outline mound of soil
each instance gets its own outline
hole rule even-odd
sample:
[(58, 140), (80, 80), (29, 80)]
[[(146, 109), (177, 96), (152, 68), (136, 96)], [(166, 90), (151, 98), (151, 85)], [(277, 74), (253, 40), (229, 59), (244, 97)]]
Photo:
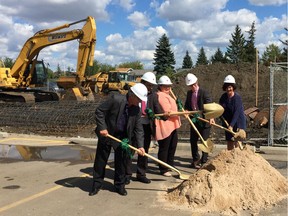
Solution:
[(166, 198), (171, 202), (188, 206), (194, 212), (219, 212), (222, 214), (240, 214), (241, 211), (246, 210), (253, 213), (257, 213), (261, 209), (266, 208), (275, 203), (283, 199), (288, 193), (288, 187), (287, 180), (261, 156), (256, 154), (248, 147), (243, 150), (237, 149), (231, 151), (223, 150), (219, 155), (212, 159), (200, 170), (190, 176), (189, 180), (185, 181), (175, 188), (170, 189)]

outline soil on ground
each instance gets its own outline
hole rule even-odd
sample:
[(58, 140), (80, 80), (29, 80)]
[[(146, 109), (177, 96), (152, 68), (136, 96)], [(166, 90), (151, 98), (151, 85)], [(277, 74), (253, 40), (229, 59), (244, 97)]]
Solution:
[(181, 205), (190, 208), (192, 213), (211, 213), (216, 212), (225, 215), (240, 215), (243, 211), (247, 211), (252, 215), (257, 214), (261, 209), (265, 209), (287, 197), (288, 191), (288, 186), (286, 178), (282, 175), (273, 167), (260, 155), (255, 153), (247, 146), (243, 151), (238, 148), (231, 151), (223, 150), (214, 158), (210, 160), (199, 170), (190, 176), (189, 180), (185, 181), (176, 187), (169, 189), (166, 199), (173, 204)]

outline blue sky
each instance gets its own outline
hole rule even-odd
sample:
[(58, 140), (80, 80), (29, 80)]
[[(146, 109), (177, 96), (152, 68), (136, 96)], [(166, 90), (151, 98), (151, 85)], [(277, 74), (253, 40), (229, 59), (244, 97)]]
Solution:
[[(99, 1), (91, 0), (43, 0), (39, 1), (33, 0), (0, 0), (0, 57), (16, 58), (26, 40), (39, 30), (53, 27), (83, 19), (89, 16), (95, 17), (97, 28), (97, 38), (95, 54), (95, 59), (102, 63), (114, 65), (130, 61), (139, 61), (143, 63), (145, 69), (153, 69), (153, 60), (156, 43), (164, 33), (170, 38), (171, 47), (176, 59), (176, 68), (180, 68), (187, 49), (195, 65), (199, 49), (203, 47), (208, 58), (212, 56), (219, 46), (224, 53), (237, 23), (244, 34), (250, 27), (254, 20), (256, 25), (256, 39), (255, 44), (259, 51), (260, 56), (268, 45), (274, 43), (283, 49), (283, 45), (279, 40), (287, 40), (287, 32), (284, 31), (284, 27), (288, 27), (287, 22), (287, 0), (207, 0), (203, 1), (197, 0), (155, 0), (151, 1), (143, 0), (103, 0)], [(77, 40), (48, 47), (42, 50), (39, 57), (49, 63), (51, 68), (55, 69), (58, 64), (64, 69), (68, 67), (75, 68), (77, 61)]]

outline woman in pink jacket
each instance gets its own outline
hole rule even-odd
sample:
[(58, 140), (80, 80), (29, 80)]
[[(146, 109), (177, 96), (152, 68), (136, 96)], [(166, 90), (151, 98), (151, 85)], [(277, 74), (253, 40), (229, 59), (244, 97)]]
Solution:
[[(180, 117), (176, 115), (170, 116), (169, 113), (172, 112), (177, 112), (177, 106), (176, 102), (169, 94), (171, 89), (172, 83), (168, 76), (161, 76), (158, 82), (159, 89), (158, 93), (158, 97), (159, 103), (168, 118), (166, 121), (160, 120), (155, 119), (156, 129), (156, 139), (159, 145), (158, 155), (158, 159), (174, 167), (174, 157), (176, 150), (178, 139), (177, 129), (181, 126)], [(160, 173), (163, 175), (168, 177), (172, 176), (168, 168), (163, 166), (159, 164)]]

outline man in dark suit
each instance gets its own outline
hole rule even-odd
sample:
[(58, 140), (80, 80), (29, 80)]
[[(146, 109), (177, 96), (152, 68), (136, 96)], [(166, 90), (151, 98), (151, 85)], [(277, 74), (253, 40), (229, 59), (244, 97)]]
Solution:
[(91, 196), (97, 194), (101, 188), (105, 177), (105, 169), (110, 153), (112, 146), (115, 153), (115, 165), (114, 184), (116, 192), (121, 195), (126, 196), (127, 192), (125, 188), (125, 175), (127, 158), (129, 155), (121, 147), (117, 142), (107, 137), (108, 133), (109, 134), (121, 140), (125, 138), (129, 138), (129, 144), (138, 148), (143, 156), (145, 152), (143, 147), (144, 137), (143, 127), (141, 121), (141, 114), (139, 104), (142, 101), (147, 101), (147, 89), (142, 83), (136, 83), (129, 91), (126, 95), (116, 94), (113, 95), (97, 107), (95, 112), (96, 116), (96, 133), (98, 137), (98, 141), (93, 169), (93, 182), (92, 189), (89, 194)]
[[(211, 103), (212, 103), (212, 100), (207, 91), (198, 86), (198, 79), (194, 74), (190, 73), (188, 73), (185, 79), (186, 85), (190, 87), (190, 90), (187, 91), (186, 99), (184, 108), (187, 110), (191, 111), (204, 110), (204, 104)], [(199, 136), (192, 126), (190, 128), (190, 140), (191, 150), (193, 162), (191, 163), (191, 167), (194, 168), (199, 169), (203, 164), (207, 162), (208, 158), (208, 153), (202, 152), (201, 162), (200, 160), (200, 156), (198, 152), (198, 147), (197, 142), (199, 138)], [(212, 123), (215, 123), (214, 119), (210, 119), (208, 123), (201, 122), (201, 121), (197, 119), (195, 114), (195, 118), (191, 120), (193, 121), (197, 129), (205, 141), (209, 138)]]

